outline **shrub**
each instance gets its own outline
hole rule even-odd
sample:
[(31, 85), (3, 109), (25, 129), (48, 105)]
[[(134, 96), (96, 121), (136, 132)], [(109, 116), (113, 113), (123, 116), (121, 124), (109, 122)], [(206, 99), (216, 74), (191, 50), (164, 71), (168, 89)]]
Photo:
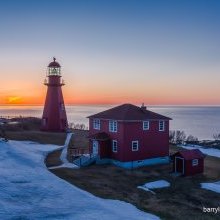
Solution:
[(214, 134), (213, 137), (216, 141), (220, 141), (220, 133), (218, 134)]
[(197, 142), (198, 140), (198, 138), (192, 135), (189, 135), (186, 139), (187, 142)]
[(173, 144), (182, 144), (184, 143), (186, 139), (186, 135), (184, 131), (177, 130), (175, 131), (170, 131), (169, 134), (169, 142)]
[(87, 129), (86, 125), (82, 123), (83, 124), (76, 123), (78, 124), (73, 123), (69, 123), (69, 128), (72, 129), (86, 130)]
[(186, 135), (184, 131), (177, 130), (176, 133), (175, 138), (176, 144), (183, 144), (186, 138)]
[(175, 130), (171, 130), (169, 133), (169, 141), (171, 144), (175, 144), (175, 134), (176, 134)]
[(192, 135), (189, 135), (186, 139), (186, 143), (191, 144), (197, 144), (198, 142), (198, 138)]

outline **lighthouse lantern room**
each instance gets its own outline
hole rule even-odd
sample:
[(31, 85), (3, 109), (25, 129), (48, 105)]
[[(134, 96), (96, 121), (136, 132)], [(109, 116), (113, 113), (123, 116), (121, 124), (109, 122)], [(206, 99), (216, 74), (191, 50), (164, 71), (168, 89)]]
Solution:
[(64, 102), (62, 91), (61, 87), (64, 85), (64, 81), (61, 78), (61, 68), (60, 63), (56, 62), (56, 58), (53, 58), (53, 62), (52, 62), (48, 65), (47, 74), (47, 78), (46, 78), (44, 83), (47, 87), (47, 93), (44, 107), (41, 126), (41, 130), (45, 131), (49, 131), (60, 132), (66, 131), (68, 123), (67, 124), (67, 119)]

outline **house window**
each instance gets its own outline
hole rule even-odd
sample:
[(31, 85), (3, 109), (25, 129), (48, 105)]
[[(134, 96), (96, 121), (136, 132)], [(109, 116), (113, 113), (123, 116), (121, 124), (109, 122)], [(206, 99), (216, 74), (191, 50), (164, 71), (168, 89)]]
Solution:
[(143, 130), (149, 130), (149, 121), (143, 121)]
[(193, 159), (192, 162), (192, 166), (198, 166), (198, 159)]
[(139, 145), (138, 141), (132, 141), (132, 151), (138, 151), (139, 147)]
[(118, 141), (114, 140), (112, 142), (112, 150), (113, 152), (117, 152), (118, 148), (117, 142)]
[(100, 120), (98, 119), (94, 119), (93, 122), (93, 128), (97, 130), (100, 130)]
[(110, 120), (109, 123), (109, 131), (112, 132), (117, 132), (117, 121), (114, 120)]
[(159, 131), (164, 131), (165, 129), (165, 121), (159, 121)]

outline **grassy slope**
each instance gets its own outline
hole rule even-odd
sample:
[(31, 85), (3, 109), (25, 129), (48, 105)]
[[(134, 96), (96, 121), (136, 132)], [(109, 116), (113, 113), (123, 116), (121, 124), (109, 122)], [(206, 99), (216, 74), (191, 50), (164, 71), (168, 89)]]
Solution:
[[(165, 165), (150, 166), (133, 170), (127, 170), (117, 167), (109, 165), (94, 165), (76, 170), (62, 168), (60, 169), (50, 170), (57, 176), (73, 184), (102, 198), (117, 199), (125, 201), (136, 205), (139, 209), (159, 215), (163, 219), (219, 219), (219, 214), (216, 215), (212, 214), (202, 213), (202, 207), (218, 207), (220, 204), (220, 195), (216, 193), (206, 190), (200, 189), (200, 182), (206, 182), (220, 180), (220, 159), (207, 156), (205, 160), (205, 170), (204, 174), (198, 175), (191, 177), (173, 177), (170, 173), (172, 169), (171, 164)], [(9, 139), (18, 140), (30, 140), (45, 144), (52, 144), (63, 145), (66, 135), (65, 133), (54, 133), (35, 131), (7, 131), (7, 135)], [(157, 180), (162, 179), (168, 180), (171, 184), (171, 187), (162, 189), (155, 190), (156, 194), (154, 196), (152, 193), (137, 189), (137, 186), (149, 181)], [(89, 132), (83, 131), (75, 130), (71, 145), (75, 147), (88, 147), (88, 141), (86, 138)], [(48, 156), (45, 162), (49, 166), (61, 165), (61, 162), (59, 159), (60, 151), (55, 151)], [(170, 151), (174, 152), (178, 150), (176, 146), (171, 146)]]
[[(220, 180), (220, 159), (207, 156), (205, 160), (205, 170), (204, 174), (200, 174), (192, 177), (173, 177), (171, 174), (172, 168), (171, 164), (163, 165), (150, 166), (133, 170), (127, 170), (117, 167), (109, 165), (95, 165), (75, 170), (64, 168), (50, 170), (57, 176), (97, 196), (104, 198), (122, 200), (136, 205), (139, 209), (159, 215), (163, 219), (219, 219), (219, 215), (209, 214), (202, 212), (202, 207), (218, 207), (220, 203), (220, 195), (211, 191), (205, 190), (200, 188), (200, 182), (206, 182)], [(154, 196), (152, 193), (137, 189), (137, 186), (153, 180), (163, 179), (169, 181), (172, 187), (155, 190), (156, 194)], [(49, 165), (48, 160), (56, 165), (58, 153), (49, 154), (45, 164)], [(171, 152), (175, 152), (178, 148), (174, 146), (171, 146)], [(80, 133), (76, 139), (80, 139)], [(80, 143), (84, 142), (88, 143), (82, 139)], [(85, 138), (85, 135), (81, 137)]]
[(45, 132), (32, 130), (30, 131), (6, 131), (6, 135), (9, 140), (27, 140), (41, 143), (42, 144), (48, 144), (63, 145), (66, 137), (66, 133), (47, 132)]

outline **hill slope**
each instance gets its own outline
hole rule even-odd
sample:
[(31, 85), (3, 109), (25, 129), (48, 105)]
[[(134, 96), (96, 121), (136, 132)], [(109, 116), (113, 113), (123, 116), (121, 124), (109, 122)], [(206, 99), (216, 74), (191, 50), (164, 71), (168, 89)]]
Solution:
[(58, 146), (52, 145), (43, 145), (26, 141), (9, 141), (8, 143), (0, 142), (0, 219), (72, 219), (76, 220), (79, 219), (96, 220), (100, 219), (104, 220), (111, 219), (135, 219), (133, 220), (142, 219), (158, 219), (156, 216), (143, 212), (135, 208), (134, 206), (127, 203), (115, 200), (107, 200), (96, 197), (76, 187), (71, 185), (63, 180), (58, 178), (47, 170), (44, 164), (44, 159), (48, 152), (58, 149)]

